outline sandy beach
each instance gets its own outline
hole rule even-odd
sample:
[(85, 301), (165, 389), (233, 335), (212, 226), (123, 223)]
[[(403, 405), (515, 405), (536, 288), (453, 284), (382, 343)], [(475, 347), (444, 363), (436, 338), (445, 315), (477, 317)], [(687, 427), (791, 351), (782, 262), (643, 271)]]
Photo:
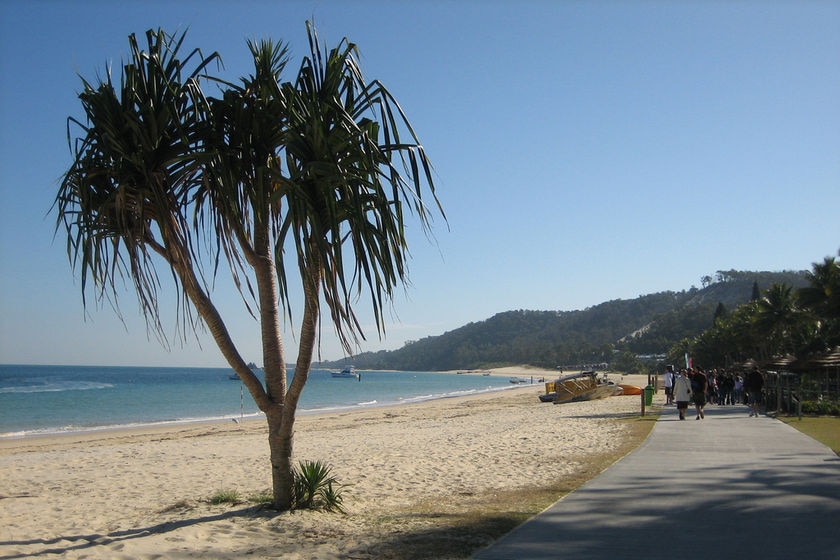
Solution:
[[(219, 423), (0, 441), (0, 560), (34, 556), (72, 558), (280, 558), (303, 559), (400, 557), (392, 552), (403, 541), (421, 539), (438, 520), (486, 495), (543, 485), (578, 472), (591, 459), (626, 447), (628, 418), (639, 415), (639, 397), (619, 397), (556, 406), (537, 402), (542, 384), (523, 386), (503, 392), (343, 413), (300, 416), (296, 424), (295, 459), (327, 461), (344, 488), (346, 515), (311, 511), (276, 514), (244, 500), (270, 489), (268, 453), (264, 421)], [(244, 499), (242, 504), (210, 505), (209, 498), (222, 490), (234, 490)], [(625, 378), (624, 382), (643, 385), (644, 379)], [(529, 375), (537, 370), (502, 372)]]

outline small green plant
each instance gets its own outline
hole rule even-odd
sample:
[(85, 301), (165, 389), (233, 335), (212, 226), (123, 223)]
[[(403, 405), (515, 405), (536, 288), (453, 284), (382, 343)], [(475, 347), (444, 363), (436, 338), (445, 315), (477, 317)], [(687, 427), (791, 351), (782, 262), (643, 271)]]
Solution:
[(250, 495), (248, 498), (249, 502), (257, 504), (269, 504), (273, 503), (273, 493), (269, 490), (264, 490), (264, 491)]
[(227, 490), (223, 489), (218, 491), (217, 493), (210, 498), (210, 503), (215, 505), (227, 503), (234, 504), (238, 503), (241, 501), (239, 493), (235, 490)]
[(327, 511), (336, 511), (344, 514), (343, 506), (342, 486), (331, 474), (331, 467), (319, 461), (301, 461), (294, 473), (294, 503), (296, 509), (323, 509)]

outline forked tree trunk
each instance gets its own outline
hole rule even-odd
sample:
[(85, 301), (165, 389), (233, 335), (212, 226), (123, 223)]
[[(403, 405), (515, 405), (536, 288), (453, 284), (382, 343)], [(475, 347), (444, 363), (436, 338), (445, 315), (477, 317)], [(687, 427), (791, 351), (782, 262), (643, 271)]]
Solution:
[(304, 313), (301, 325), (299, 352), (293, 382), (287, 388), (287, 375), (279, 323), (279, 306), (273, 258), (267, 249), (267, 231), (259, 230), (256, 241), (257, 251), (245, 253), (254, 269), (258, 291), (265, 377), (265, 388), (259, 381), (239, 354), (218, 311), (200, 285), (189, 262), (188, 252), (174, 247), (167, 255), (173, 268), (181, 279), (185, 290), (208, 328), (227, 361), (246, 385), (260, 410), (266, 414), (271, 467), (273, 502), (277, 509), (283, 511), (291, 509), (294, 503), (293, 441), (295, 417), (298, 403), (310, 371), (317, 336), (320, 290), (320, 264), (316, 256), (310, 264), (309, 282), (304, 282)]
[(187, 294), (205, 323), (225, 358), (246, 386), (261, 411), (266, 414), (269, 432), (269, 442), (274, 506), (281, 510), (291, 509), (293, 502), (293, 476), (292, 463), (294, 410), (299, 395), (293, 399), (294, 405), (290, 411), (284, 405), (286, 393), (286, 373), (281, 340), (279, 334), (279, 322), (276, 317), (279, 312), (276, 304), (269, 306), (271, 296), (266, 293), (275, 290), (273, 264), (270, 259), (255, 267), (261, 303), (261, 327), (263, 338), (266, 379), (266, 388), (257, 378), (239, 354), (218, 311), (200, 285), (183, 252), (174, 247), (166, 256), (180, 278)]

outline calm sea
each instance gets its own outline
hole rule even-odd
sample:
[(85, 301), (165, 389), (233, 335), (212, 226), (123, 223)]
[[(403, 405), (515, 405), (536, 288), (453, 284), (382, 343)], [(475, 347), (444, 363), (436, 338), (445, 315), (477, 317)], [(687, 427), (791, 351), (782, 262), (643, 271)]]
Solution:
[[(258, 417), (260, 414), (252, 398), (239, 381), (230, 379), (233, 370), (222, 368), (165, 368), (65, 366), (0, 365), (0, 438), (158, 424), (221, 419)], [(335, 378), (327, 370), (312, 370), (299, 405), (299, 413), (354, 409), (399, 404), (506, 389), (512, 387), (507, 377), (472, 374), (449, 374), (416, 372), (362, 371), (360, 380)]]

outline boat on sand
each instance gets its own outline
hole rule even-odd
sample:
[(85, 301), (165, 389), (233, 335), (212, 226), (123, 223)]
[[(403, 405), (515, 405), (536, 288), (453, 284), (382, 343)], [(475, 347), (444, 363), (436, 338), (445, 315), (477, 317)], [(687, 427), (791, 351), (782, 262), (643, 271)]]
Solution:
[(558, 404), (569, 402), (601, 399), (622, 393), (621, 387), (605, 378), (598, 378), (596, 371), (587, 371), (564, 376), (553, 382), (545, 383), (546, 392), (538, 397), (543, 402), (551, 402)]
[(623, 395), (639, 395), (644, 391), (641, 387), (633, 385), (625, 384), (618, 385), (623, 389)]

